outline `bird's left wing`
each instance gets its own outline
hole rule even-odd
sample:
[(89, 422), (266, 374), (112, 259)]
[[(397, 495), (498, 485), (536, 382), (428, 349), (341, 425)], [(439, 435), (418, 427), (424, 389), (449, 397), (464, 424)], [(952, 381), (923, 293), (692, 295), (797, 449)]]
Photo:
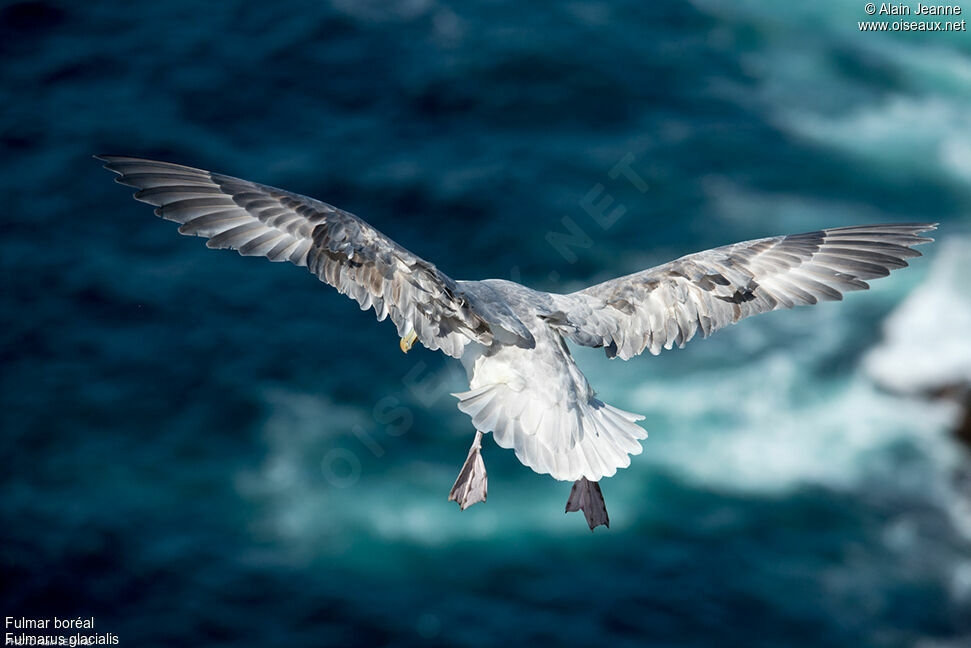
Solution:
[(489, 325), (475, 310), (456, 283), (433, 265), (408, 251), (356, 216), (315, 199), (228, 176), (169, 163), (122, 156), (97, 156), (107, 169), (119, 174), (118, 182), (136, 188), (135, 198), (155, 206), (157, 216), (180, 223), (179, 233), (206, 237), (209, 248), (231, 248), (246, 256), (264, 256), (272, 261), (286, 261), (306, 267), (323, 281), (356, 300), (362, 309), (374, 308), (379, 321), (389, 316), (409, 346), (414, 336), (426, 347), (458, 358), (469, 341), (490, 345), (493, 336)]
[(866, 280), (887, 276), (892, 269), (907, 267), (906, 258), (921, 256), (912, 246), (933, 240), (919, 235), (937, 226), (925, 223), (907, 223), (825, 229), (809, 233), (760, 239), (739, 243), (692, 254), (660, 266), (598, 284), (572, 294), (554, 296), (557, 310), (547, 316), (549, 323), (579, 344), (605, 348), (608, 356), (627, 359), (648, 349), (653, 355), (677, 345), (681, 347), (698, 332), (707, 337), (711, 332), (754, 314), (841, 298), (844, 292), (869, 288)]

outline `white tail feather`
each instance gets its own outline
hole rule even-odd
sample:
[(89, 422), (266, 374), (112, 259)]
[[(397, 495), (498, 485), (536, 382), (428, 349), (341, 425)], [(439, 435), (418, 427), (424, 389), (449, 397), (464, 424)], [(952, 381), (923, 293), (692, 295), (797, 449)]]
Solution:
[(557, 480), (574, 481), (582, 477), (595, 481), (614, 475), (616, 470), (630, 465), (630, 456), (641, 453), (640, 440), (647, 437), (646, 431), (635, 423), (645, 417), (618, 409), (593, 398), (577, 405), (578, 411), (558, 406), (551, 407), (528, 388), (516, 391), (503, 382), (479, 387), (463, 393), (453, 394), (459, 399), (458, 408), (470, 416), (477, 431), (492, 432), (496, 442), (501, 447), (513, 450), (520, 461), (538, 473), (549, 474)]

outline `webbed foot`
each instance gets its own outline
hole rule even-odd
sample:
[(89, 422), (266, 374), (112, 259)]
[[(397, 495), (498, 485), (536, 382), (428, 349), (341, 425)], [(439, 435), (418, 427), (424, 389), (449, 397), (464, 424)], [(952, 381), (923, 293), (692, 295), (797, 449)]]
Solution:
[(456, 501), (463, 510), (476, 503), (485, 501), (487, 494), (487, 476), (483, 461), (480, 455), (482, 432), (477, 431), (466, 460), (449, 494), (449, 501)]
[(585, 516), (591, 531), (601, 524), (609, 528), (609, 520), (603, 495), (598, 482), (592, 482), (583, 477), (574, 483), (565, 509), (566, 513), (582, 510)]

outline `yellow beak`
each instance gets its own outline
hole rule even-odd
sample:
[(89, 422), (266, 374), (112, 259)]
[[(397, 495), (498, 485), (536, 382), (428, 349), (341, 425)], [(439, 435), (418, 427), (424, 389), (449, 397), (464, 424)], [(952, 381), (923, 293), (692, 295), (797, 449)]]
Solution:
[(412, 329), (405, 337), (400, 339), (400, 347), (403, 353), (407, 353), (412, 347), (417, 338), (416, 332)]

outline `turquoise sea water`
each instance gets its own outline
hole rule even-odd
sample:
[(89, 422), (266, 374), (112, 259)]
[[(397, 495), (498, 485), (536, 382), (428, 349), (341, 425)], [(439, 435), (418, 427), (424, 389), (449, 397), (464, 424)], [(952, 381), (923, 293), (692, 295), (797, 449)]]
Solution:
[[(875, 374), (893, 314), (909, 307), (930, 358), (966, 358), (964, 336), (947, 334), (967, 293), (953, 260), (968, 258), (971, 201), (971, 42), (965, 33), (860, 34), (864, 3), (639, 3), (390, 2), (62, 3), (43, 0), (0, 7), (0, 193), (3, 197), (0, 449), (5, 467), (0, 496), (0, 609), (5, 617), (92, 617), (125, 645), (287, 646), (566, 644), (685, 646), (961, 646), (971, 642), (971, 539), (967, 452), (951, 440), (952, 406), (889, 394)], [(591, 533), (578, 515), (562, 513), (570, 486), (530, 472), (486, 438), (489, 501), (463, 512), (445, 499), (471, 441), (472, 427), (447, 393), (465, 388), (456, 364), (421, 348), (402, 356), (394, 331), (300, 269), (208, 250), (134, 202), (89, 155), (104, 152), (142, 155), (207, 168), (316, 196), (356, 213), (456, 278), (514, 278), (537, 288), (564, 291), (716, 245), (762, 236), (869, 222), (931, 220), (943, 225), (927, 256), (842, 303), (759, 317), (678, 350), (623, 362), (580, 348), (577, 359), (604, 401), (645, 415), (649, 438), (630, 468), (603, 483), (612, 528)], [(581, 206), (598, 186), (626, 211), (605, 230)], [(562, 255), (548, 237), (580, 228), (588, 241)], [(647, 192), (610, 170), (623, 160), (646, 182)], [(933, 309), (913, 300), (943, 292)]]

